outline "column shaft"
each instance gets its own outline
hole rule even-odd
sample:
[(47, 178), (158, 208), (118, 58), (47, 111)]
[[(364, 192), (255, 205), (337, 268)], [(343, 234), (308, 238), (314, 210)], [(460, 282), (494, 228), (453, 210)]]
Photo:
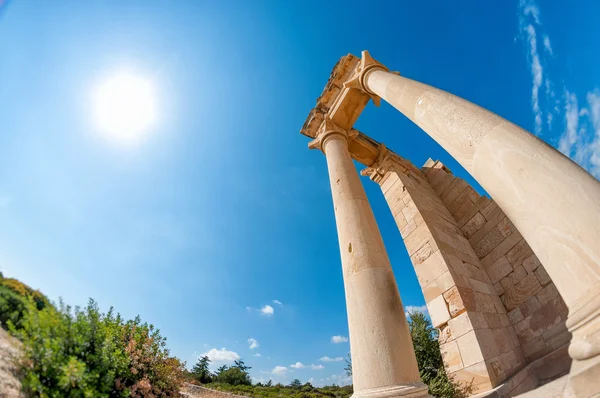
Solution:
[(327, 161), (333, 198), (344, 279), (353, 368), (354, 396), (373, 396), (380, 397), (403, 396), (425, 396), (427, 392), (426, 386), (421, 382), (406, 318), (389, 260), (377, 225), (363, 187), (348, 151), (347, 140), (344, 135), (335, 133), (325, 138), (322, 144)]
[[(453, 156), (488, 192), (516, 226), (543, 264), (570, 309), (568, 325), (574, 336), (569, 352), (574, 359), (585, 360), (600, 355), (600, 208), (600, 183), (568, 158), (533, 135), (493, 113), (452, 94), (380, 69), (369, 70), (364, 78), (366, 90), (384, 99), (419, 126)], [(593, 366), (587, 360), (585, 367)]]

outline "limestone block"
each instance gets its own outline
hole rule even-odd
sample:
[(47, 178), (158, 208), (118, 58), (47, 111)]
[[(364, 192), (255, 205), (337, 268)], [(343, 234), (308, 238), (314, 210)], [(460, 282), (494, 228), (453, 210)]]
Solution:
[(411, 256), (411, 261), (414, 266), (417, 266), (422, 263), (430, 257), (436, 250), (433, 250), (431, 244), (428, 242), (425, 244)]
[(509, 289), (506, 292), (502, 297), (502, 300), (507, 311), (510, 311), (526, 301), (532, 296), (538, 293), (543, 288), (534, 274), (529, 274)]
[(482, 282), (480, 280), (469, 278), (469, 283), (473, 290), (476, 291), (492, 295), (496, 295), (497, 293), (494, 287), (490, 283)]
[(502, 301), (499, 296), (495, 295), (490, 295), (494, 304), (496, 310), (499, 314), (506, 313), (506, 309)]
[(523, 320), (525, 318), (524, 317), (521, 311), (520, 307), (517, 307), (512, 310), (508, 312), (508, 315), (509, 319), (513, 325)]
[(473, 201), (472, 201), (465, 191), (464, 193), (460, 195), (458, 199), (452, 204), (448, 206), (448, 209), (455, 219), (459, 220), (465, 216), (468, 212), (474, 205)]
[(531, 256), (533, 253), (531, 249), (528, 245), (524, 239), (520, 240), (513, 248), (506, 253), (506, 257), (513, 267), (514, 268), (522, 264), (524, 260)]
[(450, 319), (450, 315), (443, 296), (440, 295), (427, 303), (427, 307), (434, 327), (438, 328), (442, 325), (447, 323)]
[(566, 326), (565, 322), (560, 322), (555, 325), (547, 330), (542, 334), (544, 341), (548, 342), (552, 340), (556, 337), (562, 334), (567, 335), (568, 339), (570, 340), (571, 336)]
[(499, 356), (501, 366), (506, 375), (509, 376), (511, 375), (513, 369), (519, 365), (517, 357), (514, 350), (509, 350)]
[(501, 284), (498, 282), (493, 285), (495, 291), (499, 296), (503, 294), (505, 291)]
[(466, 194), (470, 200), (474, 203), (475, 203), (482, 197), (470, 186), (465, 190)]
[(511, 325), (512, 325), (507, 315), (507, 313), (499, 313), (498, 315), (500, 318), (502, 327), (507, 327)]
[(513, 326), (515, 332), (521, 342), (525, 342), (530, 341), (542, 335), (543, 330), (537, 328), (535, 329), (530, 326), (531, 320), (531, 316), (525, 318), (520, 322), (519, 322)]
[[(414, 220), (410, 220), (412, 221), (405, 223), (407, 224), (402, 227), (399, 226), (403, 223), (401, 222), (397, 222), (397, 224), (400, 228), (400, 232), (402, 237), (405, 241), (406, 242), (407, 237), (416, 230), (417, 226), (417, 224)], [(402, 214), (402, 219), (404, 219), (404, 217)]]
[(505, 328), (498, 328), (496, 329), (492, 329), (493, 334), (495, 343), (499, 353), (502, 354), (510, 351), (513, 347), (509, 338), (507, 332)]
[(468, 186), (467, 182), (461, 179), (459, 179), (459, 181), (455, 184), (454, 188), (447, 193), (442, 199), (444, 203), (447, 206), (453, 203), (465, 190)]
[(447, 290), (456, 284), (455, 280), (455, 276), (453, 276), (449, 270), (427, 285), (421, 288), (426, 301), (429, 301), (443, 294)]
[(532, 356), (540, 351), (545, 349), (546, 347), (545, 341), (542, 339), (534, 339), (532, 340), (527, 342), (521, 345), (522, 350), (524, 354), (527, 358), (531, 358)]
[(461, 355), (464, 366), (468, 367), (483, 361), (484, 359), (480, 344), (476, 336), (475, 331), (471, 331), (456, 339)]
[(498, 228), (501, 232), (504, 237), (508, 237), (512, 232), (516, 230), (516, 229), (510, 220), (506, 217), (505, 217), (498, 223)]
[(442, 325), (439, 330), (439, 335), (438, 340), (440, 344), (443, 344), (451, 341), (454, 340), (453, 332), (451, 327), (450, 326), (451, 319), (447, 325)]
[(493, 330), (485, 328), (486, 329), (480, 329), (475, 331), (476, 336), (482, 353), (485, 359), (490, 359), (499, 355), (500, 353), (496, 344)]
[(463, 368), (463, 364), (460, 352), (456, 341), (452, 341), (447, 343), (440, 345), (440, 349), (444, 364), (447, 372), (451, 372), (459, 370)]
[(566, 307), (561, 297), (557, 297), (550, 300), (539, 309), (532, 314), (529, 326), (534, 330), (541, 330), (543, 333), (564, 320), (563, 314), (566, 314)]
[(482, 258), (489, 254), (492, 250), (499, 246), (501, 242), (506, 239), (498, 228), (493, 228), (490, 232), (483, 237), (478, 243), (473, 246), (473, 249), (478, 256)]
[(552, 282), (550, 277), (543, 266), (540, 266), (536, 268), (534, 272), (541, 284), (544, 286)]
[(415, 201), (410, 201), (402, 210), (402, 214), (403, 212), (405, 218), (409, 223), (419, 212), (419, 211), (416, 206), (414, 202)]
[(496, 313), (496, 307), (492, 298), (493, 297), (488, 294), (477, 292), (473, 292), (476, 305), (476, 311), (484, 313)]
[(496, 328), (500, 328), (502, 327), (502, 323), (500, 318), (500, 314), (494, 313), (483, 313), (486, 323), (488, 328), (492, 329)]
[[(418, 279), (422, 286), (426, 285), (430, 283), (439, 277), (443, 274), (449, 270), (439, 250), (438, 250), (430, 256), (423, 262), (421, 264), (415, 265), (415, 271)], [(428, 244), (425, 245), (429, 246)]]
[(453, 286), (442, 295), (447, 303), (448, 309), (452, 318), (456, 317), (458, 315), (466, 310), (475, 310), (475, 300), (473, 291), (471, 289), (457, 286)]
[(544, 304), (553, 299), (559, 296), (559, 292), (554, 284), (549, 284), (540, 291), (537, 295), (538, 300), (542, 304)]
[(500, 356), (489, 359), (485, 361), (488, 371), (490, 375), (490, 379), (495, 383), (503, 381), (505, 378), (505, 373), (504, 373), (501, 361)]
[(454, 339), (455, 339), (473, 330), (474, 328), (471, 322), (470, 315), (468, 312), (463, 312), (463, 313), (452, 319), (448, 321), (448, 326), (451, 330), (451, 333)]
[(468, 367), (464, 369), (450, 374), (451, 377), (457, 382), (463, 385), (471, 385), (473, 394), (490, 390), (493, 386), (490, 380), (488, 369), (484, 361), (481, 362)]
[(487, 272), (490, 279), (491, 283), (496, 283), (513, 271), (513, 268), (505, 256), (502, 256), (487, 269)]
[(478, 206), (478, 211), (487, 219), (486, 223), (476, 232), (469, 238), (469, 244), (474, 245), (478, 242), (488, 233), (493, 229), (497, 227), (498, 224), (505, 215), (501, 211), (498, 207), (495, 207), (495, 211), (488, 215), (484, 214), (484, 210), (488, 207), (484, 206)]
[(477, 212), (462, 228), (464, 235), (468, 238), (472, 236), (476, 232), (486, 223), (486, 220), (480, 212)]
[(439, 196), (443, 201), (445, 197), (446, 198), (449, 193), (454, 189), (461, 179), (457, 178), (454, 178), (444, 189), (440, 195), (439, 193)]
[(400, 179), (397, 173), (393, 172), (388, 172), (389, 175), (386, 180), (382, 183), (381, 187), (382, 193), (383, 191), (384, 197), (390, 190), (391, 189), (395, 189), (399, 187), (400, 187), (400, 190), (404, 185)]
[(488, 328), (488, 325), (486, 320), (485, 313), (484, 313), (473, 311), (469, 312), (469, 316), (473, 329), (477, 329)]
[(510, 250), (523, 238), (518, 231), (515, 231), (505, 239), (495, 248), (487, 255), (481, 259), (481, 263), (484, 268), (486, 268), (502, 256), (506, 254)]
[[(406, 236), (403, 234), (405, 245), (410, 257), (426, 243), (431, 240), (432, 236), (431, 233), (426, 224), (422, 224), (415, 229)], [(415, 220), (411, 220), (407, 226), (411, 224)]]
[(536, 297), (537, 296), (532, 296), (522, 304), (520, 306), (521, 311), (524, 317), (531, 315), (542, 307), (542, 306)]
[[(402, 231), (407, 225), (408, 224), (402, 213), (398, 214), (399, 215), (394, 216), (394, 219), (398, 228), (402, 235)], [(413, 223), (413, 224), (416, 229), (416, 223)]]
[(532, 254), (532, 255), (528, 257), (523, 261), (523, 265), (528, 273), (531, 273), (541, 264), (539, 260), (535, 254)]

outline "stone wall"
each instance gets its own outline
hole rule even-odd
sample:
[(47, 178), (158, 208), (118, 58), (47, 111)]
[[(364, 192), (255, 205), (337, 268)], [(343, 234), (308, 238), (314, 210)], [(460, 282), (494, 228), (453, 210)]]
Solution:
[(462, 179), (456, 177), (441, 163), (430, 159), (425, 165), (422, 170), (432, 188), (436, 192), (455, 219), (480, 261), (496, 291), (505, 307), (511, 324), (514, 328), (524, 355), (528, 363), (556, 350), (570, 341), (571, 335), (566, 329), (567, 307), (544, 268), (527, 243), (511, 222), (492, 199), (480, 195)]
[(440, 330), (441, 349), (447, 370), (457, 380), (472, 384), (474, 391), (486, 391), (498, 385), (525, 365), (517, 337), (511, 325), (502, 302), (476, 254), (444, 203), (432, 188), (423, 173), (413, 166), (400, 162), (391, 155), (385, 166), (385, 175), (381, 178), (373, 178), (379, 183), (397, 224), (414, 267), (426, 301), (433, 325)]

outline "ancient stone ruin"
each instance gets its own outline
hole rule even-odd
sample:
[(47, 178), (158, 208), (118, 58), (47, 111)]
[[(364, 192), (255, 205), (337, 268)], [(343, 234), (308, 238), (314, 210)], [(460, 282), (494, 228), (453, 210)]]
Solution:
[[(366, 166), (362, 173), (380, 186), (402, 236), (419, 281), (434, 326), (439, 329), (442, 354), (447, 372), (460, 382), (470, 383), (476, 396), (513, 396), (530, 391), (538, 396), (594, 397), (600, 389), (600, 183), (569, 159), (528, 132), (502, 118), (457, 96), (393, 73), (364, 51), (361, 59), (349, 54), (341, 58), (300, 132), (312, 139), (308, 147), (322, 150), (327, 159), (342, 261), (351, 345), (355, 397), (427, 396), (427, 387), (421, 382), (404, 312), (389, 259), (353, 159)], [(441, 163), (430, 159), (420, 169), (385, 146), (352, 127), (370, 99), (377, 105), (383, 99), (396, 108), (438, 142), (480, 183), (493, 199), (481, 195)], [(552, 390), (539, 386), (565, 375), (551, 384)]]

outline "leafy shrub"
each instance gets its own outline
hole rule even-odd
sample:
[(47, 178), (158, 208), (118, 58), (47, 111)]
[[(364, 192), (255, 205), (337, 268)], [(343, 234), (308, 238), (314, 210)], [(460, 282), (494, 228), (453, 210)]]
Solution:
[(470, 391), (470, 386), (464, 386), (454, 381), (448, 376), (444, 367), (438, 340), (438, 334), (437, 330), (433, 328), (429, 319), (421, 312), (416, 311), (409, 314), (409, 327), (414, 348), (422, 381), (428, 385), (430, 394), (436, 397), (447, 398), (457, 398), (469, 396)]
[(40, 311), (31, 299), (18, 327), (12, 322), (8, 322), (11, 332), (23, 342), (22, 381), (24, 389), (31, 395), (43, 397), (108, 397), (173, 396), (178, 393), (183, 366), (176, 358), (171, 358), (165, 348), (165, 339), (150, 325), (142, 324), (139, 318), (125, 323), (119, 315), (114, 316), (112, 309), (105, 315), (100, 312), (96, 303), (92, 299), (84, 310), (72, 309), (61, 302), (59, 307), (47, 306)]

